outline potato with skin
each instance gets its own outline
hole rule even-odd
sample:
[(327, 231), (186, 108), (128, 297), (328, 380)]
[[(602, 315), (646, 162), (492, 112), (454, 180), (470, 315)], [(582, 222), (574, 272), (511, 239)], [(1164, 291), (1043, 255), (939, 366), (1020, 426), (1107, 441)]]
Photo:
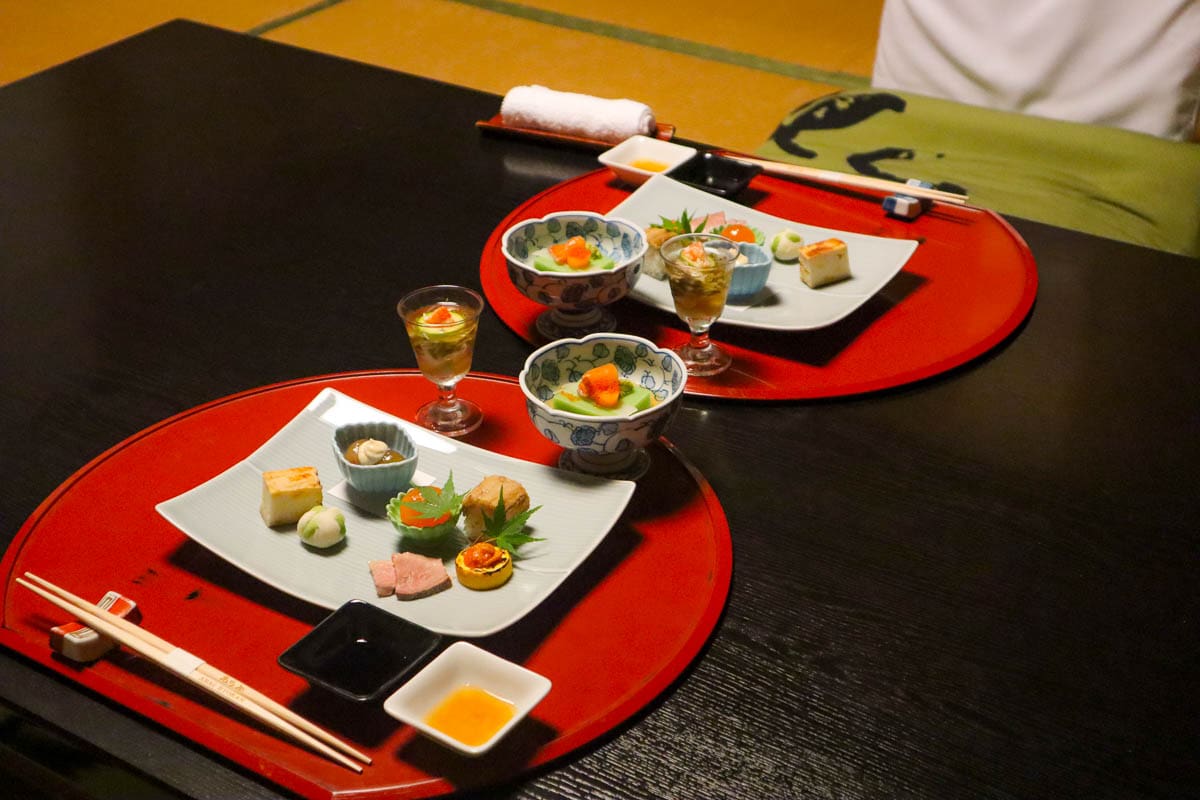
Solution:
[(488, 475), (462, 499), (462, 515), (465, 533), (472, 542), (477, 541), (484, 536), (486, 528), (485, 520), (493, 518), (503, 493), (505, 519), (511, 519), (530, 508), (530, 498), (526, 490), (519, 482), (501, 475)]
[(300, 517), (296, 528), (303, 543), (312, 547), (322, 549), (334, 546), (346, 537), (346, 526), (344, 514), (341, 510), (330, 506), (316, 505)]
[(801, 249), (805, 244), (803, 238), (797, 233), (788, 228), (775, 234), (770, 243), (770, 249), (775, 259), (781, 262), (796, 262), (799, 258)]

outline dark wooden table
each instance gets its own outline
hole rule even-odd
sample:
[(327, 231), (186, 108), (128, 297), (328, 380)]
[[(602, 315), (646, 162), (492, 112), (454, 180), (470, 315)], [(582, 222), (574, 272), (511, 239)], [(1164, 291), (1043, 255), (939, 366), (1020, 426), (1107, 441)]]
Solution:
[[(890, 798), (1007, 797), (1174, 798), (1200, 795), (1200, 709), (1196, 688), (1200, 508), (1195, 463), (1200, 453), (1200, 314), (1200, 263), (1029, 222), (1013, 220), (1039, 262), (1040, 294), (1027, 324), (1001, 348), (952, 374), (884, 394), (825, 402), (739, 403), (689, 399), (669, 435), (718, 491), (733, 533), (736, 572), (728, 607), (707, 650), (659, 700), (613, 735), (504, 791), (518, 797)], [(392, 309), (401, 291), (429, 278), (477, 286), (481, 245), (502, 216), (537, 191), (595, 166), (593, 154), (481, 136), (473, 124), (498, 108), (491, 96), (182, 22), (164, 26), (0, 90), (0, 465), (0, 545), (6, 545), (38, 503), (86, 461), (144, 427), (195, 405), (245, 389), (308, 375), (414, 365)], [(122, 796), (275, 797), (275, 788), (9, 652), (0, 654), (0, 771), (21, 796)], [(490, 314), (482, 329), (476, 368), (515, 376), (530, 348)]]

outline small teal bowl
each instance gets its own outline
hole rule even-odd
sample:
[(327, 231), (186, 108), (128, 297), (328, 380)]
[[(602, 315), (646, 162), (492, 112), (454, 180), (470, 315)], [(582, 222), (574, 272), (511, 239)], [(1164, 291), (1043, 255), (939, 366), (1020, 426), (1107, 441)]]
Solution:
[[(614, 478), (635, 479), (649, 467), (649, 456), (643, 450), (663, 434), (680, 407), (687, 378), (686, 368), (677, 354), (640, 337), (616, 333), (596, 333), (577, 339), (562, 339), (543, 346), (528, 357), (518, 380), (525, 397), (528, 416), (540, 434), (551, 442), (565, 449), (559, 461), (559, 467), (578, 472)], [(658, 401), (654, 406), (625, 416), (588, 416), (552, 408), (547, 402), (562, 384), (579, 380), (587, 370), (610, 362), (616, 365), (620, 377), (650, 390)]]
[(756, 244), (740, 243), (739, 247), (741, 255), (746, 257), (747, 262), (735, 265), (731, 278), (728, 300), (734, 302), (749, 300), (765, 287), (769, 277), (772, 265), (772, 256), (767, 249)]
[[(415, 445), (400, 426), (394, 423), (381, 421), (344, 424), (335, 430), (332, 445), (335, 452), (338, 466), (343, 476), (355, 490), (367, 494), (394, 494), (410, 486), (418, 461)], [(403, 461), (369, 466), (353, 464), (345, 458), (345, 452), (351, 443), (365, 437), (385, 442), (389, 448), (405, 456)]]

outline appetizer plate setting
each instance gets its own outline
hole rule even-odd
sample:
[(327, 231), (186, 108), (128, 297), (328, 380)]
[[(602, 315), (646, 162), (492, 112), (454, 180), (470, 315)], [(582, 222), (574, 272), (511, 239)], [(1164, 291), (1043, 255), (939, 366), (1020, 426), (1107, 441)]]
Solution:
[[(476, 465), (461, 442), (409, 429), (423, 474), (438, 477), (451, 462), (463, 489), (483, 473), (503, 472), (521, 480), (540, 509), (529, 520), (528, 532), (547, 541), (524, 543), (509, 589), (550, 565), (589, 512), (577, 500), (590, 491), (613, 492), (602, 515), (621, 519), (552, 596), (516, 625), (474, 644), (554, 683), (524, 722), (518, 720), (481, 763), (452, 753), (411, 727), (386, 717), (381, 700), (426, 668), (447, 678), (446, 688), (471, 683), (514, 706), (510, 718), (517, 721), (541, 690), (528, 680), (529, 695), (494, 680), (495, 659), (432, 665), (441, 647), (424, 650), (431, 638), (449, 644), (462, 635), (398, 635), (400, 613), (461, 592), (458, 585), (434, 597), (404, 603), (390, 598), (377, 608), (372, 585), (357, 587), (324, 613), (307, 613), (253, 578), (152, 510), (225, 474), (257, 454), (271, 468), (315, 462), (332, 503), (346, 512), (346, 542), (321, 551), (302, 544), (294, 526), (269, 528), (258, 517), (260, 468), (243, 468), (251, 486), (228, 495), (238, 509), (235, 534), (280, 545), (267, 556), (280, 561), (295, 558), (295, 573), (273, 579), (298, 585), (291, 594), (311, 595), (329, 581), (329, 569), (369, 539), (359, 518), (374, 520), (384, 551), (398, 543), (390, 524), (342, 499), (332, 431), (374, 407), (406, 420), (417, 408), (426, 380), (410, 368), (309, 377), (217, 399), (140, 431), (81, 467), (31, 514), (4, 555), (5, 575), (40, 574), (90, 599), (125, 586), (154, 629), (157, 619), (175, 643), (250, 678), (261, 693), (295, 710), (309, 707), (373, 760), (360, 774), (276, 735), (261, 723), (193, 691), (190, 684), (118, 656), (78, 667), (46, 645), (50, 626), (65, 620), (36, 595), (10, 582), (5, 588), (5, 615), (0, 644), (84, 691), (90, 691), (296, 797), (324, 800), (354, 796), (420, 797), (492, 790), (612, 734), (670, 687), (702, 651), (726, 605), (732, 572), (732, 543), (718, 497), (696, 468), (668, 441), (654, 445), (654, 481), (638, 490), (644, 497), (623, 507), (632, 484), (574, 476), (549, 466), (560, 453), (530, 427), (521, 390), (513, 377), (473, 374), (464, 383), (491, 411), (489, 427), (473, 442), (543, 467), (545, 479), (502, 460)], [(110, 529), (123, 531), (129, 547), (117, 547), (78, 522), (114, 496), (105, 513)], [(503, 588), (470, 596), (476, 603), (454, 618), (468, 621), (505, 597)], [(197, 536), (217, 540), (212, 520), (198, 508)], [(276, 659), (300, 641), (293, 665), (302, 675), (280, 666)], [(348, 572), (369, 581), (370, 571), (355, 564)], [(236, 626), (203, 624), (204, 619), (238, 620)], [(361, 674), (364, 658), (372, 661), (370, 676)], [(295, 428), (315, 426), (302, 441)], [(354, 662), (353, 675), (346, 674), (344, 656)], [(562, 522), (565, 495), (570, 519)]]
[[(767, 244), (775, 234), (788, 230), (801, 234), (806, 245), (834, 237), (846, 242), (852, 277), (814, 289), (803, 283), (797, 262), (773, 262), (765, 287), (753, 295), (728, 302), (718, 324), (779, 331), (802, 331), (822, 328), (837, 323), (864, 304), (900, 272), (917, 247), (917, 241), (873, 236), (811, 225), (769, 215), (685, 184), (664, 175), (654, 175), (608, 213), (627, 219), (645, 228), (667, 219), (677, 219), (685, 210), (691, 218), (722, 212), (729, 223), (740, 222), (760, 232)], [(629, 298), (674, 314), (675, 310), (668, 282), (645, 274), (629, 292)]]
[[(633, 482), (583, 475), (498, 454), (434, 433), (381, 411), (327, 386), (299, 413), (244, 460), (190, 490), (156, 505), (156, 510), (189, 537), (242, 570), (280, 590), (324, 608), (335, 609), (356, 598), (437, 633), (460, 637), (486, 637), (520, 620), (550, 594), (585, 560), (623, 514), (636, 486)], [(343, 424), (381, 422), (400, 427), (414, 446), (419, 465), (412, 478), (413, 485), (443, 485), (451, 474), (458, 491), (465, 491), (489, 475), (504, 475), (523, 484), (538, 511), (529, 519), (527, 533), (542, 540), (522, 545), (513, 578), (498, 588), (477, 592), (454, 581), (449, 589), (408, 602), (376, 595), (368, 563), (411, 548), (386, 516), (386, 497), (358, 493), (340, 475), (337, 450), (330, 445), (335, 433)], [(318, 549), (302, 544), (294, 526), (267, 527), (259, 513), (264, 472), (301, 466), (315, 466), (323, 484), (324, 504), (337, 506), (345, 515), (345, 538), (332, 548)], [(453, 576), (455, 551), (437, 552)]]

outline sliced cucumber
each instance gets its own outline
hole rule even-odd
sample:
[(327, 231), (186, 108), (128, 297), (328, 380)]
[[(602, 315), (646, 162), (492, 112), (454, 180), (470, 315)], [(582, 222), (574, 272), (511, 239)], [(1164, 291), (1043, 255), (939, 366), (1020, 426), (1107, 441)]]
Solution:
[(534, 256), (532, 264), (534, 268), (540, 271), (551, 272), (572, 272), (573, 270), (565, 264), (558, 264), (550, 255), (543, 253), (539, 253)]
[(615, 261), (599, 252), (595, 252), (590, 260), (589, 269), (600, 269), (611, 270), (615, 265)]
[[(565, 263), (559, 264), (545, 247), (534, 252), (531, 263), (535, 270), (546, 272), (579, 273), (586, 270), (576, 270)], [(614, 269), (615, 261), (598, 250), (594, 250), (589, 261), (587, 270), (602, 269), (607, 270)]]
[(578, 414), (590, 416), (626, 416), (651, 407), (655, 402), (654, 396), (649, 390), (626, 381), (621, 381), (622, 391), (620, 404), (613, 408), (604, 408), (585, 398), (578, 397), (576, 384), (565, 386), (553, 395), (548, 403), (552, 408)]
[[(643, 410), (652, 406), (655, 401), (654, 395), (646, 388), (626, 382), (622, 382), (622, 404), (632, 406), (637, 410)], [(624, 392), (625, 385), (630, 387), (628, 393)]]

